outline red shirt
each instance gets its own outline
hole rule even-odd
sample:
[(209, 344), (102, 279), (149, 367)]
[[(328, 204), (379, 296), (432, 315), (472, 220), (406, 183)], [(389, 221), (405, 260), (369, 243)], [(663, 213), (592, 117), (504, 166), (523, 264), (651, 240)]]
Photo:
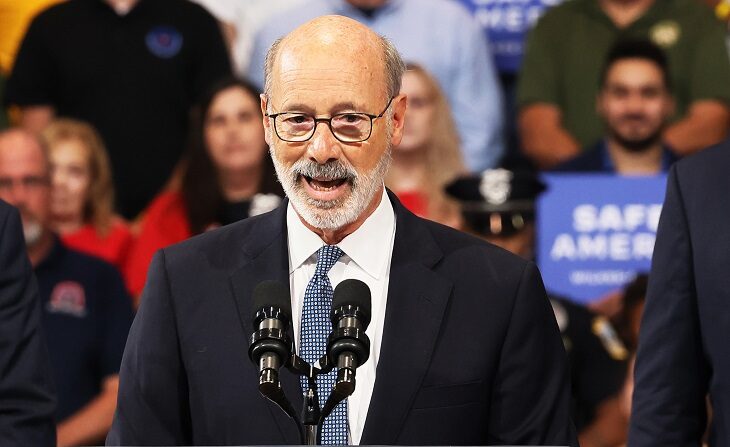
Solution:
[(139, 297), (146, 281), (147, 270), (155, 252), (160, 249), (189, 238), (192, 234), (181, 194), (176, 191), (168, 191), (160, 194), (153, 200), (145, 212), (140, 228), (140, 232), (131, 248), (126, 265), (127, 286), (134, 297)]
[(396, 195), (401, 202), (408, 210), (421, 217), (428, 218), (428, 197), (423, 192), (412, 190), (410, 191), (395, 191)]
[(63, 243), (68, 247), (87, 254), (98, 257), (116, 266), (119, 271), (123, 273), (133, 240), (132, 235), (126, 223), (119, 219), (114, 219), (107, 235), (103, 237), (92, 224), (85, 225), (75, 232), (64, 234), (60, 236)]

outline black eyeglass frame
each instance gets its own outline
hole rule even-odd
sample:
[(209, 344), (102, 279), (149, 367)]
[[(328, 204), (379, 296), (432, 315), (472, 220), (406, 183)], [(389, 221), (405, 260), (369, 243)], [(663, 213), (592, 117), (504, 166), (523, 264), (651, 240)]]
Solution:
[[(320, 122), (326, 123), (333, 136), (339, 141), (343, 143), (360, 143), (368, 140), (372, 134), (373, 126), (373, 121), (378, 118), (382, 118), (396, 96), (392, 96), (381, 113), (376, 115), (362, 112), (347, 112), (335, 114), (327, 118), (318, 118), (309, 114), (292, 112), (266, 113), (265, 116), (273, 120), (275, 133), (280, 140), (293, 143), (301, 143), (310, 140), (316, 132), (317, 127)], [(368, 117), (370, 120), (370, 130), (365, 138), (358, 140), (343, 140), (333, 131), (331, 123), (332, 119), (346, 115), (362, 115)], [(311, 116), (314, 122), (311, 132), (308, 137), (302, 140), (288, 140), (280, 136), (276, 125), (277, 117), (286, 114), (295, 114), (307, 116)]]

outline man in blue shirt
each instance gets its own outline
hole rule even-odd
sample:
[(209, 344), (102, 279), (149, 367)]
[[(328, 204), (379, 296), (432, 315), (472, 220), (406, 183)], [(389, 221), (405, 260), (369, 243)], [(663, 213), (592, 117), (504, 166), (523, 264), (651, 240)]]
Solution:
[(524, 0), (516, 1), (474, 0), (459, 0), (471, 13), (484, 32), (490, 47), (490, 53), (499, 76), (504, 97), (506, 152), (501, 165), (516, 168), (523, 166), (528, 169), (531, 165), (527, 158), (521, 152), (516, 120), (516, 88), (528, 32), (532, 29), (537, 21), (547, 9), (561, 2), (561, 0)]
[(462, 6), (455, 2), (443, 0), (312, 0), (294, 10), (289, 10), (272, 18), (269, 24), (261, 29), (256, 36), (248, 76), (261, 87), (264, 83), (263, 68), (266, 51), (274, 41), (311, 19), (323, 15), (342, 15), (359, 21), (392, 41), (406, 60), (423, 66), (437, 79), (449, 100), (461, 138), (463, 155), (468, 168), (475, 172), (496, 166), (504, 151), (502, 94), (485, 38), (479, 26)]
[(648, 40), (625, 40), (617, 43), (610, 51), (601, 76), (601, 84), (596, 101), (597, 111), (605, 125), (605, 137), (576, 157), (556, 167), (555, 171), (582, 172), (602, 172), (635, 175), (649, 175), (667, 171), (676, 157), (662, 141), (662, 134), (674, 109), (674, 102), (671, 95), (671, 83), (666, 58), (662, 50)]
[(42, 310), (43, 328), (47, 338), (53, 376), (58, 394), (58, 405), (55, 415), (59, 445), (97, 444), (103, 440), (110, 426), (116, 404), (119, 367), (127, 335), (132, 319), (131, 301), (127, 295), (120, 274), (110, 265), (103, 261), (65, 248), (48, 227), (50, 191), (48, 158), (38, 140), (30, 134), (16, 129), (0, 133), (0, 198), (17, 207), (21, 216), (26, 247), (37, 278)]

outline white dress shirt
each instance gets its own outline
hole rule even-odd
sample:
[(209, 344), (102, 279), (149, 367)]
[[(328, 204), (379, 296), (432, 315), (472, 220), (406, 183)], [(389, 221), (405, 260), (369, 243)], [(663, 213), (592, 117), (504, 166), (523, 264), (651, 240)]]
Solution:
[[(355, 391), (348, 399), (349, 443), (356, 445), (360, 442), (374, 386), (384, 324), (390, 268), (395, 232), (395, 218), (394, 211), (387, 194), (383, 191), (380, 203), (376, 209), (356, 231), (345, 237), (337, 246), (345, 253), (327, 274), (334, 289), (343, 279), (359, 279), (369, 286), (372, 298), (371, 321), (366, 331), (370, 341), (370, 356), (366, 363), (357, 369)], [(301, 323), (302, 306), (307, 285), (314, 274), (317, 258), (317, 250), (325, 244), (320, 237), (305, 226), (289, 201), (287, 212), (287, 224), (290, 284), (295, 342), (298, 348)], [(319, 396), (321, 404), (325, 402), (328, 396)]]

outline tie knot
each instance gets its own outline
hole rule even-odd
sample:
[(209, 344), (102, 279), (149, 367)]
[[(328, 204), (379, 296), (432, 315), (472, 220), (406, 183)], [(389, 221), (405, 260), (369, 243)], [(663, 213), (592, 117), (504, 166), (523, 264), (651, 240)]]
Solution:
[(327, 274), (337, 261), (344, 253), (340, 248), (334, 245), (324, 245), (317, 251), (318, 255), (317, 263), (315, 269), (315, 275), (327, 275)]

